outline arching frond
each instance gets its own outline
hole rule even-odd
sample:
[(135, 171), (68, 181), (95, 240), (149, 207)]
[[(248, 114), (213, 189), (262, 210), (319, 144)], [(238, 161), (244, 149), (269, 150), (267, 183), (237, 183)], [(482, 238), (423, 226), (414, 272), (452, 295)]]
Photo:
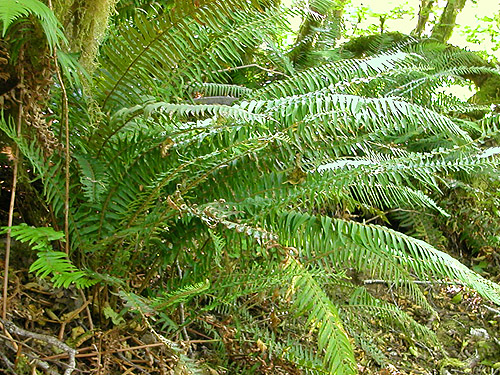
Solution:
[(410, 316), (396, 306), (375, 298), (369, 294), (365, 288), (359, 288), (350, 296), (349, 304), (342, 306), (343, 310), (351, 310), (348, 315), (355, 316), (362, 316), (362, 319), (368, 319), (373, 316), (384, 324), (401, 327), (403, 331), (407, 334), (409, 339), (413, 339), (419, 342), (427, 342), (434, 346), (438, 345), (438, 339), (435, 333), (425, 326), (417, 322)]
[(25, 0), (21, 1), (13, 0), (3, 0), (0, 4), (0, 20), (2, 24), (2, 38), (5, 37), (9, 27), (18, 19), (32, 15), (38, 19), (43, 30), (47, 38), (48, 44), (51, 50), (56, 46), (60, 46), (60, 41), (67, 41), (61, 29), (61, 26), (54, 14), (45, 4), (38, 0)]
[(221, 2), (212, 0), (203, 2), (199, 7), (188, 8), (183, 18), (174, 20), (167, 15), (159, 15), (152, 20), (151, 15), (145, 16), (137, 15), (133, 26), (127, 23), (116, 38), (103, 49), (103, 58), (107, 63), (107, 70), (101, 72), (98, 82), (102, 96), (102, 102), (104, 107), (145, 102), (152, 95), (165, 95), (169, 98), (180, 93), (185, 85), (194, 82), (202, 82), (204, 77), (215, 80), (220, 74), (219, 70), (224, 66), (240, 63), (244, 49), (259, 43), (266, 39), (266, 33), (282, 24), (284, 19), (282, 10), (277, 8), (269, 9), (265, 12), (257, 11), (244, 2), (235, 1)]
[(253, 90), (243, 86), (229, 84), (209, 83), (202, 83), (198, 84), (194, 84), (188, 88), (191, 94), (199, 93), (205, 96), (228, 96), (232, 97), (237, 98), (247, 95), (253, 92)]
[[(322, 288), (306, 270), (303, 270), (303, 274), (297, 278), (292, 286), (297, 303), (297, 308), (299, 312), (308, 316), (308, 325), (317, 328), (318, 332), (318, 344), (319, 350), (324, 352), (324, 364), (331, 374), (356, 374), (356, 369), (354, 355), (347, 333), (343, 327), (337, 308), (331, 301), (325, 293)], [(303, 267), (297, 261), (290, 259), (288, 267)]]
[(248, 98), (268, 99), (277, 98), (285, 96), (298, 95), (320, 90), (343, 81), (349, 81), (356, 78), (370, 77), (386, 70), (400, 68), (409, 65), (409, 62), (416, 59), (416, 57), (405, 53), (397, 53), (395, 54), (385, 54), (360, 60), (343, 60), (307, 69), (287, 79), (278, 81), (270, 84), (264, 88), (256, 91)]

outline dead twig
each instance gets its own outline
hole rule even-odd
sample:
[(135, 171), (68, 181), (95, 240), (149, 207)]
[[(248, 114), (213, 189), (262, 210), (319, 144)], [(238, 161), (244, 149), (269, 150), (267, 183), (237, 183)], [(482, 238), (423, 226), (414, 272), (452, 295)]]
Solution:
[[(98, 352), (100, 351), (96, 351), (89, 353), (79, 353), (83, 351), (88, 351), (91, 347), (84, 348), (77, 350), (78, 354), (75, 355), (75, 358), (84, 358), (93, 357), (99, 355), (103, 355), (114, 354), (116, 353), (130, 351), (144, 349), (153, 347), (157, 347), (164, 346), (164, 344), (160, 342), (156, 343), (148, 344), (132, 347), (122, 348), (111, 350), (104, 351)], [(44, 357), (43, 360), (47, 360), (60, 359), (68, 356), (68, 353), (62, 353), (56, 355)]]
[[(79, 289), (79, 291), (81, 295), (84, 302), (86, 312), (89, 323), (89, 330), (92, 331), (94, 330), (94, 326), (90, 310), (88, 306), (87, 300), (85, 295), (81, 289)], [(92, 301), (92, 295), (90, 298), (90, 301)]]
[(145, 374), (151, 374), (141, 366), (135, 363), (128, 359), (121, 353), (117, 353), (117, 354), (120, 359), (128, 364), (134, 368)]
[(383, 284), (390, 285), (398, 283), (399, 284), (409, 283), (410, 282), (414, 284), (429, 285), (462, 285), (462, 283), (458, 282), (447, 281), (439, 280), (428, 280), (430, 281), (423, 280), (419, 280), (407, 281), (403, 280), (395, 281), (391, 280), (373, 279), (368, 279), (363, 281), (364, 285), (379, 284)]
[[(190, 338), (187, 332), (186, 326), (184, 325), (185, 323), (185, 317), (184, 304), (181, 302), (179, 305), (179, 311), (180, 325), (184, 327), (182, 327), (182, 331), (184, 339), (187, 344), (187, 349), (188, 355), (191, 355), (192, 353), (190, 342)], [(183, 273), (178, 260), (176, 260), (176, 265), (178, 273), (179, 279), (182, 279), (183, 275)]]
[(481, 306), (483, 307), (487, 310), (496, 314), (496, 316), (500, 316), (500, 310), (490, 307), (484, 304)]
[[(71, 375), (76, 368), (76, 355), (77, 351), (64, 343), (55, 338), (51, 336), (46, 335), (28, 331), (17, 326), (13, 323), (9, 321), (1, 319), (0, 320), (4, 327), (9, 333), (24, 337), (30, 338), (44, 342), (53, 346), (67, 353), (68, 357), (68, 363), (64, 375)], [(40, 361), (44, 362), (44, 359), (40, 359)]]
[[(65, 190), (64, 213), (64, 217), (65, 247), (66, 254), (69, 254), (70, 241), (69, 238), (69, 196), (70, 174), (69, 170), (70, 166), (69, 131), (69, 111), (67, 91), (63, 80), (57, 58), (57, 49), (54, 45), (53, 52), (53, 57), (56, 75), (61, 88), (62, 100), (62, 117), (61, 122), (65, 129)], [(52, 2), (49, 0), (48, 3), (50, 9), (52, 9)]]
[(263, 67), (257, 64), (250, 64), (246, 65), (227, 68), (214, 71), (211, 73), (218, 73), (236, 70), (248, 68), (253, 67), (257, 68), (270, 73), (275, 74), (282, 75), (288, 78), (290, 78), (291, 77), (284, 73), (283, 72), (277, 71)]
[[(8, 296), (8, 281), (11, 244), (11, 229), (13, 222), (13, 218), (17, 184), (17, 179), (20, 155), (19, 148), (15, 144), (15, 154), (13, 164), (13, 179), (12, 184), (7, 226), (6, 241), (3, 288), (2, 301), (2, 319), (6, 319)], [(23, 116), (23, 109), (24, 89), (22, 88), (20, 92), (17, 123), (16, 136), (21, 137), (21, 128)], [(24, 75), (24, 70), (21, 66), (20, 83), (20, 87), (23, 87)], [(22, 60), (22, 50), (20, 53), (20, 60)]]
[(88, 299), (90, 300), (83, 300), (85, 301), (83, 305), (75, 310), (64, 315), (60, 321), (61, 325), (58, 337), (59, 340), (62, 340), (64, 333), (66, 325), (72, 321), (77, 315), (85, 309), (89, 307), (88, 306), (92, 300), (92, 298)]

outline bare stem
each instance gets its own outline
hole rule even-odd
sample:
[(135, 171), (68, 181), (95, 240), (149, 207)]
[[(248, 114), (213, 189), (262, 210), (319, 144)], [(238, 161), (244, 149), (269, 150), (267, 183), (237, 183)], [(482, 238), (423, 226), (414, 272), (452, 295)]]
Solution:
[[(17, 180), (19, 161), (20, 154), (19, 153), (19, 148), (15, 144), (15, 154), (13, 164), (13, 179), (11, 191), (11, 196), (8, 215), (8, 218), (5, 256), (4, 273), (2, 300), (2, 319), (6, 320), (7, 307), (8, 287), (9, 265), (10, 261), (11, 239), (11, 229), (13, 222), (13, 217), (17, 184)], [(21, 136), (21, 128), (23, 113), (23, 89), (20, 90), (20, 102), (18, 112), (16, 136)], [(22, 88), (23, 73), (21, 75), (21, 86)]]
[[(184, 338), (188, 345), (188, 354), (192, 353), (191, 352), (190, 342), (190, 338), (184, 325), (185, 323), (185, 319), (184, 304), (180, 302), (179, 307), (179, 313), (180, 323), (182, 327), (182, 331)], [(176, 260), (176, 265), (178, 273), (180, 279), (182, 279), (183, 275), (182, 270), (181, 268), (178, 260)]]
[[(65, 244), (65, 250), (66, 254), (69, 254), (70, 241), (69, 238), (69, 187), (70, 183), (69, 178), (70, 159), (69, 136), (69, 112), (67, 91), (62, 77), (57, 58), (57, 49), (54, 45), (53, 56), (57, 78), (61, 88), (62, 98), (62, 120), (65, 130), (65, 191), (64, 214), (64, 227), (66, 243)], [(48, 0), (49, 9), (52, 9), (52, 1)]]
[(266, 68), (261, 66), (257, 64), (250, 64), (246, 65), (227, 68), (214, 71), (212, 73), (216, 73), (231, 71), (248, 68), (253, 67), (257, 68), (270, 73), (275, 74), (282, 75), (289, 78), (290, 77), (286, 74), (282, 72)]

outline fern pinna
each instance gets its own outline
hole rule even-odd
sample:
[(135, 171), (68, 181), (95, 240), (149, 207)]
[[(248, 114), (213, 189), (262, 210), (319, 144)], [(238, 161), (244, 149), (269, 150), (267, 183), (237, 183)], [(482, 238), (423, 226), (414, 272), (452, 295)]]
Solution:
[[(50, 274), (58, 286), (73, 282), (81, 288), (97, 282), (111, 284), (132, 310), (156, 314), (166, 332), (179, 332), (185, 325), (200, 324), (208, 312), (232, 314), (241, 323), (254, 320), (257, 313), (247, 306), (259, 295), (286, 317), (240, 328), (247, 334), (256, 329), (274, 354), (311, 373), (356, 374), (354, 347), (359, 345), (384, 362), (384, 355), (369, 342), (369, 317), (404, 331), (411, 340), (425, 340), (437, 346), (434, 334), (394, 305), (376, 298), (347, 276), (346, 270), (355, 270), (363, 277), (379, 277), (417, 302), (428, 313), (435, 314), (415, 280), (448, 279), (477, 290), (483, 297), (500, 305), (500, 286), (483, 278), (431, 244), (390, 228), (391, 210), (417, 210), (438, 217), (452, 216), (435, 201), (449, 180), (497, 172), (499, 148), (484, 148), (485, 133), (498, 135), (498, 118), (478, 121), (456, 113), (485, 110), (450, 97), (437, 103), (423, 88), (446, 85), (443, 75), (459, 77), (464, 72), (455, 66), (437, 64), (411, 39), (391, 50), (359, 59), (339, 59), (303, 69), (294, 65), (278, 35), (289, 31), (288, 15), (308, 17), (312, 11), (303, 1), (291, 9), (267, 3), (258, 5), (237, 1), (203, 0), (170, 14), (151, 9), (118, 26), (102, 46), (100, 66), (93, 78), (88, 113), (72, 112), (73, 128), (70, 222), (71, 257), (80, 260), (80, 271), (58, 253), (46, 248), (32, 268), (42, 276)], [(52, 207), (57, 220), (61, 220), (63, 175), (57, 171), (62, 159), (56, 154), (47, 162), (30, 141), (18, 138), (4, 121), (1, 129), (11, 135), (42, 180), (46, 199)], [(196, 96), (230, 96), (233, 105), (198, 104)], [(302, 340), (292, 349), (286, 332), (310, 332), (317, 345)], [(190, 315), (185, 322), (174, 322), (170, 315), (181, 303)], [(264, 65), (269, 77), (257, 82), (248, 80), (254, 67)], [(132, 288), (123, 283), (136, 271), (147, 275), (140, 286)], [(36, 243), (47, 243), (29, 234), (33, 229), (22, 227), (19, 232)], [(233, 366), (228, 355), (223, 366)]]

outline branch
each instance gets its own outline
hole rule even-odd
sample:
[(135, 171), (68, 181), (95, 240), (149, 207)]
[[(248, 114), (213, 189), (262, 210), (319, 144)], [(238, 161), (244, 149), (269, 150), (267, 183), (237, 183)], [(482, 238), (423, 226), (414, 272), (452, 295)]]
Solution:
[(6, 320), (0, 319), (0, 321), (8, 332), (22, 337), (26, 337), (45, 342), (48, 344), (52, 345), (64, 352), (68, 353), (68, 364), (66, 369), (63, 375), (71, 375), (76, 368), (76, 360), (75, 358), (77, 351), (54, 337), (42, 334), (31, 332), (18, 327), (13, 323)]
[[(4, 270), (4, 274), (2, 300), (2, 319), (6, 319), (8, 290), (8, 279), (11, 243), (11, 229), (13, 222), (14, 209), (17, 184), (17, 178), (20, 154), (19, 149), (16, 143), (15, 148), (15, 154), (13, 164), (13, 179), (12, 183), (10, 204), (9, 206), (6, 243)], [(18, 112), (16, 136), (21, 137), (21, 129), (23, 114), (23, 110), (24, 90), (23, 86), (24, 78), (24, 69), (21, 61), (21, 71), (20, 84), (21, 85)], [(20, 51), (20, 60), (23, 60), (23, 51)]]
[(273, 74), (277, 74), (282, 75), (288, 78), (290, 78), (288, 75), (282, 72), (276, 71), (271, 69), (265, 68), (257, 64), (249, 64), (247, 65), (239, 66), (222, 69), (215, 71), (211, 72), (214, 73), (218, 73), (236, 70), (253, 67), (255, 67)]
[(495, 316), (500, 316), (500, 310), (496, 309), (493, 308), (483, 304), (482, 307), (483, 307), (487, 310), (496, 314)]
[[(61, 88), (62, 98), (62, 117), (61, 121), (65, 129), (65, 191), (64, 212), (64, 216), (65, 246), (65, 250), (66, 254), (69, 254), (70, 241), (69, 238), (69, 199), (70, 171), (69, 173), (70, 165), (69, 131), (69, 111), (67, 91), (63, 80), (57, 58), (57, 48), (54, 46), (53, 58), (55, 66), (56, 75)], [(50, 9), (52, 9), (52, 2), (49, 0), (48, 3)]]
[[(425, 281), (421, 280), (412, 280), (414, 281), (410, 281), (415, 284), (432, 285), (463, 285), (463, 283), (457, 281), (457, 282), (438, 280)], [(390, 280), (374, 279), (368, 279), (363, 281), (364, 285), (379, 284), (385, 284), (389, 285), (394, 284), (397, 282), (395, 281)], [(406, 280), (399, 280), (398, 283), (401, 284), (409, 282)]]

